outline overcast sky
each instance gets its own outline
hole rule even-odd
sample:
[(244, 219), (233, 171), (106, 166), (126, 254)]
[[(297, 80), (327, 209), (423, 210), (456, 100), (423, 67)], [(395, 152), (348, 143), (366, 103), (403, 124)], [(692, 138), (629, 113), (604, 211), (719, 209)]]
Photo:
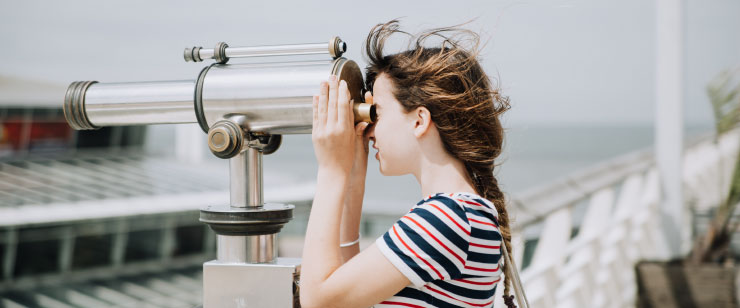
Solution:
[[(365, 65), (359, 49), (372, 25), (402, 16), (402, 27), (410, 31), (455, 24), (477, 18), (468, 28), (479, 32), (488, 42), (481, 57), (485, 68), (491, 77), (499, 78), (504, 93), (510, 96), (513, 107), (507, 118), (508, 125), (567, 124), (651, 124), (655, 113), (654, 106), (655, 14), (654, 1), (636, 0), (612, 1), (577, 0), (497, 1), (289, 1), (76, 1), (0, 0), (0, 75), (55, 82), (65, 85), (74, 80), (97, 80), (103, 82), (184, 79), (194, 79), (204, 63), (185, 63), (182, 58), (182, 48), (195, 45), (209, 47), (223, 40), (233, 46), (321, 42), (339, 34), (349, 45), (348, 57)], [(688, 123), (710, 124), (712, 117), (704, 90), (706, 83), (722, 69), (740, 66), (740, 0), (687, 0), (686, 5), (685, 45), (686, 99), (684, 113)]]

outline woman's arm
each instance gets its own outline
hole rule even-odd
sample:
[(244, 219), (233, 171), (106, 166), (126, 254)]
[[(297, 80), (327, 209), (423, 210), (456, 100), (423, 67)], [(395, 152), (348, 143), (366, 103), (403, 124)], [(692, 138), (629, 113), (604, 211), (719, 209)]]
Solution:
[(301, 304), (303, 308), (324, 307), (368, 307), (392, 296), (411, 282), (382, 254), (375, 244), (362, 251), (343, 264), (338, 241), (338, 225), (341, 214), (345, 190), (339, 189), (348, 179), (340, 174), (319, 171), (317, 190), (310, 216), (305, 240), (301, 274), (300, 291)]
[(308, 223), (304, 245), (301, 275), (301, 303), (303, 307), (367, 307), (393, 295), (409, 284), (409, 280), (384, 257), (375, 245), (361, 252), (344, 264), (340, 246), (340, 224), (345, 201), (349, 197), (348, 188), (354, 158), (355, 134), (353, 130), (353, 117), (346, 83), (338, 83), (335, 76), (331, 76), (329, 82), (322, 83), (320, 96), (314, 98), (314, 115), (312, 137), (319, 167), (317, 179), (317, 189)]
[[(360, 226), (363, 200), (364, 196), (367, 170), (369, 146), (369, 138), (365, 132), (370, 125), (366, 122), (359, 122), (354, 129), (355, 134), (354, 159), (353, 164), (348, 183), (347, 192), (342, 213), (340, 229), (340, 243), (348, 243), (357, 240), (360, 236)], [(341, 252), (343, 259), (343, 263), (347, 261), (360, 252), (360, 246), (358, 242), (357, 244), (342, 248)], [(368, 91), (365, 95), (365, 102), (372, 104), (372, 94)]]
[[(344, 200), (344, 204), (342, 212), (340, 228), (340, 243), (348, 243), (359, 239), (360, 234), (359, 230), (360, 226), (363, 199), (364, 195), (365, 181), (365, 171), (362, 175), (354, 174), (354, 167), (352, 177), (348, 181), (347, 192), (347, 196)], [(345, 263), (360, 252), (360, 245), (358, 243), (350, 246), (341, 248), (342, 263)]]

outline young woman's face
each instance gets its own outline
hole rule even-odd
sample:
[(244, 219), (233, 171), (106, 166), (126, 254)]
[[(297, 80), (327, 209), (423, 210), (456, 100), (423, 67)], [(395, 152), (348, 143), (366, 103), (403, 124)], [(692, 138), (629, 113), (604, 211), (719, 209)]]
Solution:
[(413, 134), (414, 122), (410, 113), (406, 113), (401, 105), (393, 95), (393, 85), (388, 77), (384, 74), (380, 74), (376, 79), (373, 86), (373, 101), (376, 106), (377, 116), (377, 121), (369, 132), (369, 136), (373, 143), (373, 148), (377, 149), (376, 160), (378, 158), (381, 174), (388, 176), (401, 175), (411, 173), (418, 154), (418, 143), (416, 138)]

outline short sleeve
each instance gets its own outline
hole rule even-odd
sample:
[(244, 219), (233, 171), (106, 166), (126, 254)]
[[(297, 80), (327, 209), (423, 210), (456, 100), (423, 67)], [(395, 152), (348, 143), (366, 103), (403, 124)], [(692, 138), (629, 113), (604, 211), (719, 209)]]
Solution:
[(464, 209), (451, 199), (435, 197), (415, 207), (400, 219), (382, 236), (376, 240), (376, 244), (387, 259), (417, 287), (421, 287), (428, 282), (436, 280), (448, 280), (461, 278), (467, 258), (471, 228), (465, 214)]

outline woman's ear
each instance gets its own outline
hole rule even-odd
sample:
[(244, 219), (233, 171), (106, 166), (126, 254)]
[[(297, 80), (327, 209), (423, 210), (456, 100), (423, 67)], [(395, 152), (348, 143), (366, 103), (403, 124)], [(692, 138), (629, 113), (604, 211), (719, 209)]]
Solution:
[(432, 125), (431, 120), (431, 114), (429, 110), (425, 107), (421, 106), (416, 108), (412, 113), (412, 115), (414, 122), (414, 135), (418, 138), (422, 136), (427, 133), (431, 126)]

